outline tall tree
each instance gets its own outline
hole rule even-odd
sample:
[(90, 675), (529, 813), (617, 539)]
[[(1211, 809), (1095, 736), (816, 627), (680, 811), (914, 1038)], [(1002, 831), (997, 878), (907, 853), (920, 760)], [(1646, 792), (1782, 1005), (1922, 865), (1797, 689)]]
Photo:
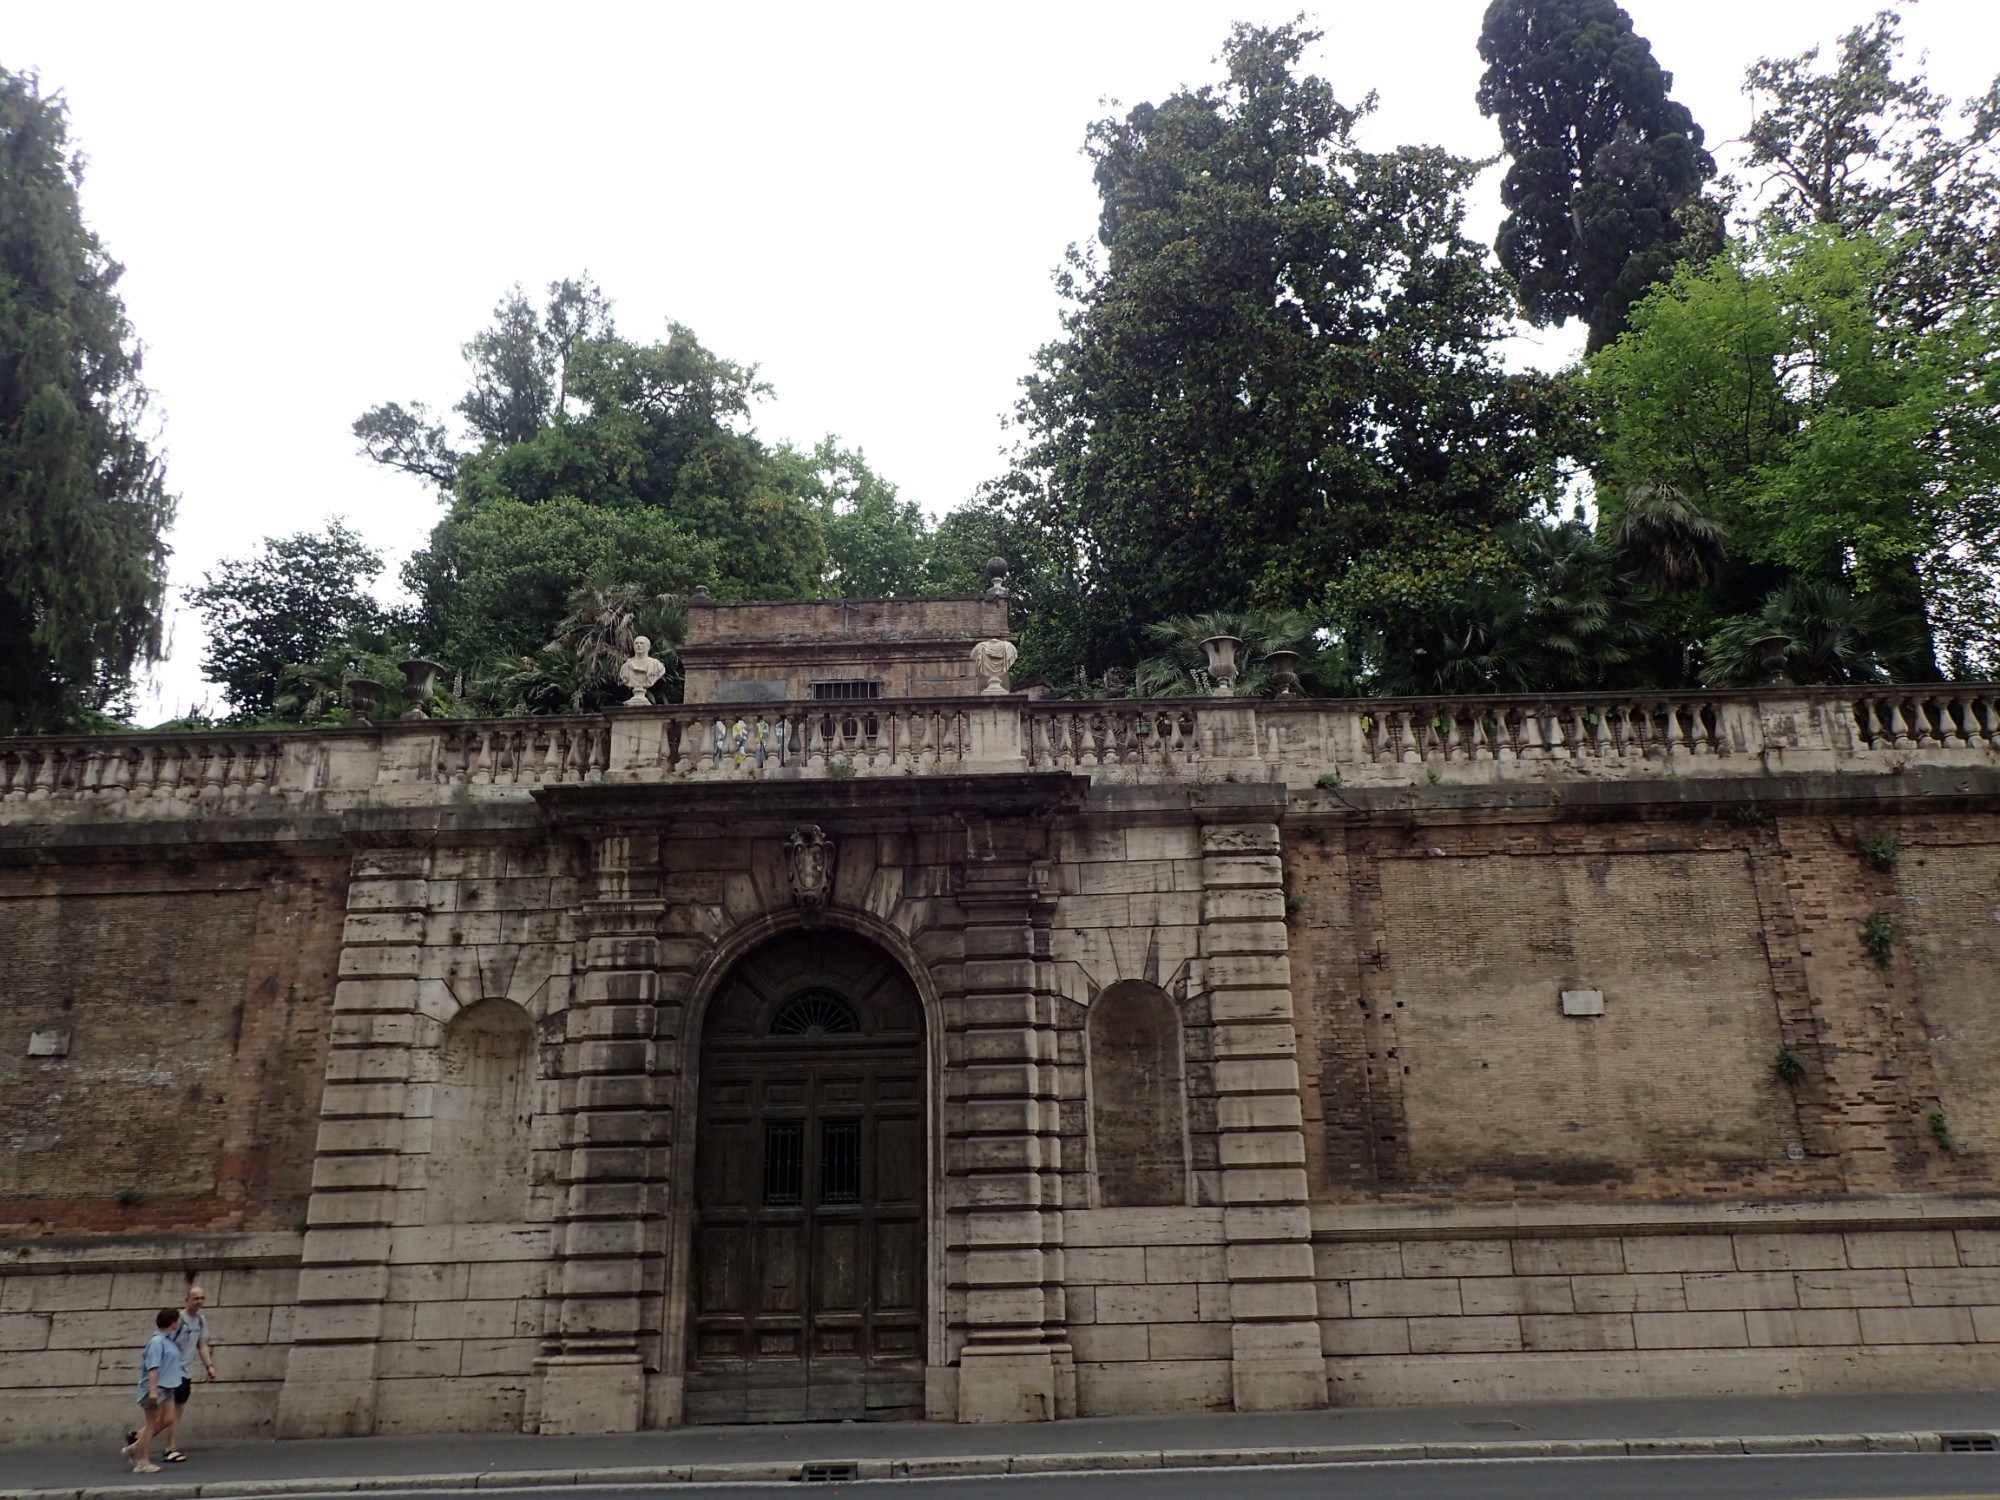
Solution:
[(669, 592), (705, 583), (720, 597), (813, 597), (832, 583), (829, 529), (853, 533), (856, 551), (845, 567), (887, 575), (888, 560), (862, 561), (875, 520), (909, 520), (858, 455), (825, 444), (827, 460), (765, 445), (751, 428), (750, 409), (770, 391), (754, 370), (707, 350), (689, 328), (670, 323), (665, 340), (642, 344), (617, 335), (604, 297), (586, 277), (552, 283), (540, 307), (518, 286), (500, 300), (491, 324), (463, 345), (470, 387), (445, 418), (418, 403), (378, 405), (354, 423), (365, 456), (434, 484), (448, 498), (449, 512), (404, 569), (404, 582), (418, 596), (421, 643), (459, 667), (484, 669), (495, 654), (511, 662), (542, 647), (559, 631), (579, 590)]
[(1961, 110), (1962, 129), (1948, 129), (1953, 101), (1931, 89), (1922, 74), (1898, 76), (1900, 17), (1887, 9), (1843, 35), (1831, 71), (1821, 71), (1817, 47), (1795, 57), (1761, 60), (1748, 71), (1746, 87), (1759, 107), (1747, 135), (1749, 168), (1766, 173), (1760, 184), (1770, 229), (1785, 233), (1819, 223), (1854, 235), (1883, 229), (1897, 247), (1877, 300), (1884, 314), (1920, 328), (1956, 315), (1969, 299), (1989, 297), (2000, 278), (2000, 82)]
[(336, 517), (321, 531), (266, 539), (259, 553), (223, 562), (187, 595), (189, 604), (204, 616), (209, 632), (202, 663), (203, 677), (221, 686), (236, 716), (250, 720), (272, 715), (290, 669), (316, 661), (329, 646), (379, 626), (382, 616), (368, 589), (383, 568), (382, 557)]
[(79, 196), (84, 162), (69, 140), (68, 112), (60, 98), (43, 94), (37, 76), (0, 70), (0, 732), (58, 729), (112, 706), (129, 691), (133, 669), (160, 656), (167, 530), (174, 511), (160, 459), (148, 437), (148, 393), (140, 379), (140, 352), (116, 286), (122, 270), (83, 222)]
[(845, 448), (830, 434), (808, 454), (782, 444), (773, 457), (776, 464), (796, 470), (787, 487), (818, 508), (827, 548), (827, 574), (820, 589), (825, 597), (874, 598), (917, 595), (926, 592), (930, 572), (931, 529), (920, 505), (900, 498), (896, 486), (872, 470), (861, 450)]
[[(540, 311), (518, 283), (495, 306), (492, 323), (461, 347), (472, 384), (454, 408), (480, 444), (503, 446), (532, 440), (554, 418), (569, 414), (569, 365), (582, 344), (614, 337), (610, 302), (587, 274), (550, 283)], [(387, 466), (403, 470), (451, 492), (468, 455), (456, 446), (446, 425), (426, 404), (389, 402), (371, 409), (352, 424), (364, 455)]]
[(1463, 229), (1464, 196), (1478, 166), (1430, 148), (1365, 153), (1351, 139), (1360, 110), (1342, 105), (1324, 80), (1298, 72), (1314, 33), (1296, 24), (1271, 29), (1237, 26), (1224, 49), (1226, 79), (1095, 124), (1087, 140), (1101, 202), (1102, 258), (1073, 249), (1057, 284), (1069, 302), (1060, 339), (1039, 351), (1017, 411), (1026, 438), (998, 492), (1018, 515), (1071, 552), (1080, 586), (1060, 601), (1090, 671), (1135, 658), (1145, 622), (1256, 602), (1271, 608), (1311, 604), (1362, 559), (1406, 558), (1423, 547), (1448, 559), (1527, 506), (1525, 482), (1538, 468), (1543, 382), (1503, 375), (1489, 351), (1508, 307), (1504, 289)]
[[(1727, 529), (1737, 562), (1779, 571), (1725, 578), (1729, 609), (1748, 612), (1771, 586), (1793, 577), (1879, 595), (1925, 639), (1934, 632), (1947, 659), (1989, 663), (2000, 651), (2000, 613), (1991, 586), (1965, 567), (2000, 555), (2000, 321), (1990, 304), (1922, 331), (1882, 319), (1875, 300), (1899, 247), (1883, 234), (1847, 236), (1820, 226), (1681, 271), (1635, 310), (1631, 333), (1591, 358), (1587, 387), (1605, 426), (1598, 490), (1615, 524), (1622, 500), (1647, 481), (1663, 481)], [(1918, 671), (1935, 676), (1919, 651)]]
[(1668, 96), (1672, 80), (1615, 0), (1491, 0), (1477, 46), (1487, 66), (1477, 93), (1481, 113), (1497, 119), (1509, 165), (1501, 190), (1507, 212), (1495, 242), (1499, 260), (1516, 282), (1523, 310), (1538, 326), (1585, 319), (1593, 352), (1623, 330), (1630, 305), (1685, 257), (1705, 259), (1721, 248), (1719, 215), (1700, 203), (1700, 193), (1717, 168), (1688, 109)]

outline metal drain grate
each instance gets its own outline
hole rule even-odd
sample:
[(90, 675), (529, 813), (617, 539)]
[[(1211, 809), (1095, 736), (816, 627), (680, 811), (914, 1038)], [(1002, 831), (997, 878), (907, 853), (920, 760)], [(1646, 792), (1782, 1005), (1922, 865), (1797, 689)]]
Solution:
[(2000, 1437), (1992, 1433), (1940, 1433), (1939, 1438), (1942, 1452), (1987, 1453), (2000, 1452)]
[(852, 1482), (857, 1479), (858, 1467), (855, 1462), (814, 1462), (803, 1465), (797, 1477), (800, 1482)]

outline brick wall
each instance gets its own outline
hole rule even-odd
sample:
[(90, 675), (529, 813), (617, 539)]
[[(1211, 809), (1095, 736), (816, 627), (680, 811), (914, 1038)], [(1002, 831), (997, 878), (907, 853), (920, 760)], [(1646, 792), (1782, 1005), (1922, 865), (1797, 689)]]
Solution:
[(143, 1234), (175, 1229), (296, 1228), (303, 1219), (311, 1171), (347, 861), (334, 858), (149, 862), (0, 870), (0, 1136), (12, 1147), (0, 1157), (0, 1231), (10, 1235)]
[[(2000, 818), (1791, 814), (1742, 818), (1679, 809), (1645, 818), (1412, 819), (1396, 827), (1305, 823), (1287, 833), (1287, 873), (1311, 1180), (1327, 1202), (1455, 1197), (1649, 1200), (1987, 1189), (2000, 1125), (2000, 1038), (1983, 981), (2000, 955)], [(1871, 960), (1859, 932), (1878, 913), (1897, 935), (1887, 964)], [(1564, 1016), (1559, 996), (1572, 988), (1602, 991), (1604, 1015)], [(1861, 853), (1862, 840), (1885, 837), (1901, 847), (1891, 869), (1877, 869)], [(1796, 1086), (1783, 1084), (1772, 1067), (1782, 1046), (1805, 1067)]]

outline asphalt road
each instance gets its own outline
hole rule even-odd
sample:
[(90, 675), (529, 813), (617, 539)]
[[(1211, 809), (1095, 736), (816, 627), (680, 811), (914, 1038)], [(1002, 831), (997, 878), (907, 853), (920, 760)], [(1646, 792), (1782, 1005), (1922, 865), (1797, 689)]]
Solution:
[[(1877, 1454), (1856, 1455), (1411, 1462), (812, 1484), (563, 1487), (562, 1500), (882, 1500), (1939, 1500), (1975, 1496), (2000, 1500), (2000, 1455)], [(374, 1491), (368, 1500), (440, 1500), (459, 1493), (485, 1500), (549, 1500), (550, 1490)], [(348, 1493), (330, 1494), (324, 1500), (354, 1500)]]

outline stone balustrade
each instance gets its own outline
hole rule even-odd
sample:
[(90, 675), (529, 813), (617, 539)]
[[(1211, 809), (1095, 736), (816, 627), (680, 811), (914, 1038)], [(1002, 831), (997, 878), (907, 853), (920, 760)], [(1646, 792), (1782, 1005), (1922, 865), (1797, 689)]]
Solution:
[(408, 721), (330, 730), (167, 733), (0, 739), (0, 824), (63, 820), (71, 816), (191, 817), (238, 811), (402, 806), (525, 797), (541, 786), (598, 781), (641, 785), (724, 779), (838, 778), (1055, 771), (1107, 782), (1249, 781), (1320, 787), (1892, 771), (1911, 765), (2000, 767), (2000, 688), (1982, 685), (1720, 692), (1341, 700), (1212, 699), (1071, 701), (1009, 697), (786, 705), (674, 705), (566, 717)]

